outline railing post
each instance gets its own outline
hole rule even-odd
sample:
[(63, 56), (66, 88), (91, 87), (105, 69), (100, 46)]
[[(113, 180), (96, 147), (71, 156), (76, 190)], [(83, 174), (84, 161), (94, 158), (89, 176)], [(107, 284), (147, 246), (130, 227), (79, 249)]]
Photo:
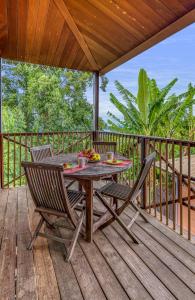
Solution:
[(98, 140), (98, 131), (93, 131), (92, 136), (93, 142)]
[(0, 188), (2, 188), (3, 190), (4, 186), (4, 169), (3, 165), (4, 167), (3, 160), (3, 136), (1, 132), (0, 135)]
[[(147, 198), (147, 184), (145, 180), (143, 187), (142, 186), (141, 201), (141, 208), (145, 209), (146, 208)], [(141, 146), (141, 165), (142, 165), (146, 157), (147, 153), (147, 149), (146, 140), (145, 138), (141, 138), (141, 142), (140, 140)]]

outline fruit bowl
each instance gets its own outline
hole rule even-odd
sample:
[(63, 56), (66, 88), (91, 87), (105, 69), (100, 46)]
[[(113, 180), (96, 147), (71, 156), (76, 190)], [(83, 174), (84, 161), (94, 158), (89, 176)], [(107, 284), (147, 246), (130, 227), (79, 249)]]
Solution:
[(99, 160), (88, 160), (88, 163), (95, 163), (100, 162), (100, 158)]
[(95, 152), (95, 150), (93, 149), (86, 149), (82, 151), (78, 154), (78, 157), (85, 157), (89, 160), (87, 161), (91, 163), (99, 162), (101, 158), (99, 153)]

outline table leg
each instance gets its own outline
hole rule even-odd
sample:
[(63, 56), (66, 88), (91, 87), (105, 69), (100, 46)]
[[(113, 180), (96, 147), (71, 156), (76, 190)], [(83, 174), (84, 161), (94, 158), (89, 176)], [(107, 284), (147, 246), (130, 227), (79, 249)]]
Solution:
[[(113, 204), (116, 204), (116, 210), (118, 207), (118, 202), (117, 198), (113, 198)], [(117, 184), (118, 178), (117, 174), (115, 174), (113, 175), (113, 179)]]
[(88, 242), (92, 242), (93, 238), (93, 181), (89, 180), (82, 180), (81, 183), (86, 193), (86, 239)]

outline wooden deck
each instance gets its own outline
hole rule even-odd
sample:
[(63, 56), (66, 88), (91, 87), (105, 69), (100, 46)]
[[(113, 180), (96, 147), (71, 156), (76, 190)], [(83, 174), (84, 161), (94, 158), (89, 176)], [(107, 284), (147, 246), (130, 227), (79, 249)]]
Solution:
[[(149, 223), (145, 223), (140, 219), (133, 227), (133, 231), (141, 241), (139, 245), (135, 245), (116, 224), (96, 233), (94, 238), (94, 242), (90, 244), (81, 239), (78, 244), (70, 264), (65, 262), (63, 257), (64, 245), (38, 238), (32, 252), (25, 249), (30, 237), (30, 232), (35, 226), (38, 218), (33, 213), (33, 204), (26, 187), (0, 191), (0, 299), (25, 299), (29, 300), (38, 299), (90, 299), (139, 299), (164, 299), (195, 299), (195, 246), (186, 240), (162, 225), (155, 219), (149, 216)], [(128, 208), (123, 215), (124, 221), (131, 219), (132, 211)]]

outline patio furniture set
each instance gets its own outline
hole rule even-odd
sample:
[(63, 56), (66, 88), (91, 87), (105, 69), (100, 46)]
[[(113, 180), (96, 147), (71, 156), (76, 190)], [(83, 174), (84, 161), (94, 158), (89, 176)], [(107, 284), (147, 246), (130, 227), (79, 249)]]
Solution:
[[(128, 235), (134, 243), (140, 243), (131, 230), (132, 226), (139, 215), (147, 222), (147, 220), (141, 209), (137, 206), (136, 201), (137, 197), (141, 194), (142, 188), (151, 167), (155, 159), (156, 153), (154, 152), (146, 157), (142, 165), (138, 177), (132, 189), (127, 185), (117, 183), (117, 175), (131, 168), (132, 162), (116, 153), (117, 144), (114, 142), (104, 142), (100, 141), (93, 144), (94, 150), (101, 155), (100, 161), (89, 163), (82, 167), (77, 165), (78, 155), (77, 153), (53, 155), (51, 146), (47, 145), (31, 148), (31, 154), (32, 162), (22, 162), (30, 192), (35, 205), (35, 212), (40, 213), (40, 219), (27, 248), (32, 250), (33, 244), (38, 236), (52, 239), (65, 245), (65, 257), (66, 261), (70, 260), (80, 233), (89, 243), (93, 240), (93, 235), (95, 231), (109, 225), (115, 221), (119, 224)], [(125, 224), (120, 217), (125, 208), (130, 205), (136, 213), (129, 224)], [(60, 218), (63, 222), (63, 226), (73, 233), (70, 238), (64, 238), (59, 233), (58, 227), (62, 224), (56, 221)], [(94, 197), (104, 208), (104, 212), (93, 208)], [(114, 161), (108, 164), (107, 155), (108, 150), (114, 152)], [(101, 188), (94, 189), (94, 181), (107, 181)], [(44, 222), (50, 231), (41, 232)], [(67, 162), (72, 166), (68, 168), (64, 166)], [(78, 189), (74, 188), (78, 182)]]

